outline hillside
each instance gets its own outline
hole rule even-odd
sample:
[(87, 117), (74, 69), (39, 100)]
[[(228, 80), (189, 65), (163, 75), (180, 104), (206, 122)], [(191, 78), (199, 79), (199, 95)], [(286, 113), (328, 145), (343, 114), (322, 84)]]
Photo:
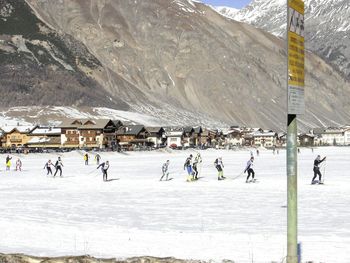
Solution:
[[(38, 1), (30, 0), (24, 1), (4, 0), (14, 7), (14, 11), (2, 23), (8, 24), (6, 33), (12, 37), (5, 48), (16, 46), (12, 36), (23, 38), (27, 49), (39, 39), (55, 43), (58, 49), (67, 47), (67, 51), (57, 52), (56, 58), (44, 63), (17, 47), (11, 52), (0, 47), (1, 53), (10, 57), (9, 62), (0, 65), (4, 68), (14, 67), (13, 59), (24, 53), (28, 56), (28, 68), (33, 69), (37, 67), (43, 71), (58, 68), (62, 75), (67, 74), (72, 80), (63, 79), (56, 82), (64, 83), (62, 90), (52, 87), (52, 77), (46, 77), (48, 84), (37, 89), (39, 94), (46, 94), (46, 91), (52, 89), (49, 98), (38, 100), (38, 95), (30, 89), (29, 81), (11, 80), (12, 88), (2, 84), (1, 89), (7, 89), (14, 93), (8, 100), (8, 105), (33, 105), (33, 100), (41, 105), (66, 106), (94, 106), (135, 111), (157, 117), (162, 113), (162, 118), (174, 123), (185, 119), (188, 124), (223, 122), (227, 125), (235, 124), (268, 128), (285, 129), (286, 75), (285, 63), (286, 59), (285, 44), (280, 39), (251, 26), (233, 21), (223, 17), (206, 5), (187, 0), (121, 1)], [(350, 89), (349, 84), (335, 71), (321, 59), (312, 53), (307, 53), (307, 114), (301, 118), (301, 129), (327, 124), (348, 123), (350, 104), (347, 95)], [(19, 10), (36, 19), (34, 23), (40, 32), (49, 30), (58, 39), (50, 40), (50, 34), (29, 36), (25, 32), (13, 30), (11, 17), (18, 22)], [(84, 52), (82, 56), (77, 55), (70, 46), (63, 46), (68, 42), (68, 38)], [(37, 74), (28, 73), (30, 77), (36, 76), (34, 83), (42, 83), (43, 75), (40, 70)], [(24, 72), (19, 61), (13, 71), (17, 76)], [(21, 85), (30, 90), (24, 95), (15, 88)], [(80, 80), (83, 76), (90, 83), (82, 85)], [(24, 98), (19, 102), (13, 98), (20, 95)], [(89, 57), (88, 63), (83, 61), (84, 57)], [(28, 10), (26, 3), (30, 5), (33, 11)], [(52, 99), (60, 95), (62, 100)], [(19, 3), (26, 7), (15, 7)], [(8, 79), (8, 74), (1, 79)]]

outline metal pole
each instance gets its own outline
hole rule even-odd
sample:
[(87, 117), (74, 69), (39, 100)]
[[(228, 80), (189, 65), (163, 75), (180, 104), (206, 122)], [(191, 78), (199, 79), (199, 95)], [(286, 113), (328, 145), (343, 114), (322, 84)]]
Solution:
[(288, 117), (287, 140), (287, 263), (297, 263), (298, 259), (297, 234), (297, 119), (296, 115), (289, 114)]

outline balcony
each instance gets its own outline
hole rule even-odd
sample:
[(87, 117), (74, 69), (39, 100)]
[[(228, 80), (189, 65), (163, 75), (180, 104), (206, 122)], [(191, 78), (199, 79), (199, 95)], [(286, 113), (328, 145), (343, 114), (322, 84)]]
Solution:
[(22, 139), (15, 138), (11, 138), (10, 141), (12, 143), (22, 143)]

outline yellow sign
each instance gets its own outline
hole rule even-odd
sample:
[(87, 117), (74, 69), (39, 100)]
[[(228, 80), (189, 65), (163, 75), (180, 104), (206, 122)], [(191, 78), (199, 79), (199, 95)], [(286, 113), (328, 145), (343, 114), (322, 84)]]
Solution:
[(289, 0), (288, 3), (288, 87), (288, 114), (302, 114), (304, 111), (304, 98), (305, 76), (305, 71), (304, 69), (305, 65), (304, 30), (304, 0)]

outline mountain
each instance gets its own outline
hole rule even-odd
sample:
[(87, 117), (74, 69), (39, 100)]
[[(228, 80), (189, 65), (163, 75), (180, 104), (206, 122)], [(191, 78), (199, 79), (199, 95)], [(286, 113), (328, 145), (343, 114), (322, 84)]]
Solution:
[(239, 11), (240, 10), (235, 8), (224, 6), (218, 6), (214, 8), (220, 13), (227, 17), (231, 18), (232, 17), (238, 13)]
[[(225, 18), (206, 5), (189, 0), (80, 1), (76, 0), (51, 1), (47, 0), (35, 1), (1, 0), (0, 24), (1, 38), (7, 38), (0, 43), (0, 55), (7, 58), (0, 63), (1, 92), (12, 94), (6, 97), (8, 105), (30, 106), (34, 105), (103, 107), (145, 114), (173, 123), (200, 124), (210, 126), (219, 123), (230, 125), (260, 126), (264, 128), (285, 129), (286, 101), (286, 55), (284, 42), (280, 39), (254, 27)], [(306, 56), (307, 77), (307, 113), (300, 120), (300, 128), (304, 129), (325, 124), (346, 124), (350, 116), (350, 103), (347, 97), (350, 90), (349, 83), (318, 56), (308, 52)]]
[[(306, 26), (306, 47), (320, 56), (342, 73), (350, 81), (350, 1), (346, 0), (305, 0), (306, 16), (305, 24)], [(251, 4), (242, 9), (238, 13), (233, 13), (230, 17), (238, 21), (248, 23), (265, 30), (278, 36), (284, 36), (286, 29), (286, 0), (272, 0), (268, 1), (262, 0), (253, 0)], [(227, 12), (223, 12), (223, 15), (227, 16)]]

